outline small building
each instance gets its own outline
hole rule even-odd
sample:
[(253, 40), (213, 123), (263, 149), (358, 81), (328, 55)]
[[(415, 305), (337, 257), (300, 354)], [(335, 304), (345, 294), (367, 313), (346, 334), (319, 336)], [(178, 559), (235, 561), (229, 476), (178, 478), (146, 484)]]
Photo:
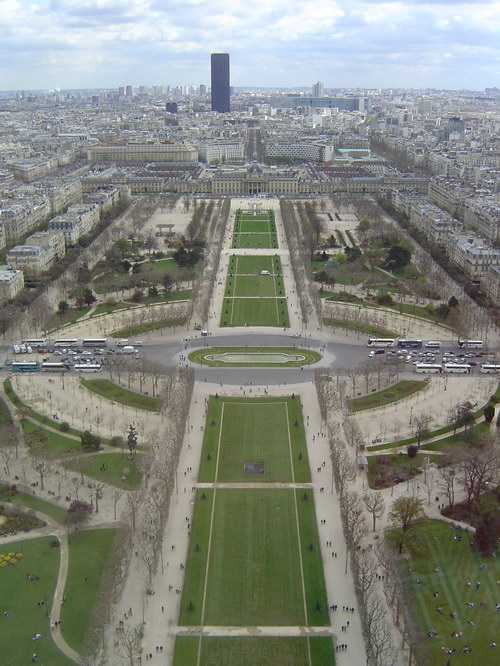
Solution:
[(14, 269), (12, 267), (3, 265), (5, 266), (0, 266), (0, 302), (4, 302), (15, 298), (20, 291), (24, 288), (24, 276), (22, 271)]

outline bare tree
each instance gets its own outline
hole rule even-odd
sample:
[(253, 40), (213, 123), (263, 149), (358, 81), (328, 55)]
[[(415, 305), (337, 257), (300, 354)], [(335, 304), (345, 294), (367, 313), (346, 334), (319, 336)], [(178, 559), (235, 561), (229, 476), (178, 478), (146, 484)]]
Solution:
[(142, 494), (138, 492), (132, 492), (127, 495), (127, 508), (130, 514), (132, 521), (132, 527), (134, 531), (136, 528), (136, 520), (138, 512), (144, 501), (144, 498)]
[(336, 488), (339, 495), (342, 499), (347, 483), (350, 481), (354, 481), (356, 477), (356, 472), (354, 467), (350, 460), (349, 456), (345, 447), (339, 440), (330, 441), (330, 449)]
[(99, 513), (99, 500), (102, 499), (105, 486), (105, 484), (100, 482), (93, 481), (90, 486), (93, 491), (95, 502), (95, 513)]
[(54, 461), (42, 450), (32, 450), (31, 455), (31, 463), (33, 468), (38, 474), (40, 478), (40, 484), (41, 490), (44, 490), (44, 482), (45, 478), (51, 474), (54, 470)]
[(486, 436), (482, 441), (479, 449), (471, 448), (464, 453), (460, 464), (460, 480), (466, 494), (466, 501), (469, 506), (479, 501), (480, 497), (490, 485), (495, 485), (498, 483), (500, 464), (500, 451), (497, 443), (492, 437)]
[(431, 421), (431, 416), (427, 414), (421, 414), (413, 417), (413, 430), (417, 443), (418, 448), (420, 448), (421, 441), (427, 437), (429, 432), (429, 425)]
[(123, 495), (125, 491), (122, 489), (116, 487), (112, 489), (111, 494), (113, 500), (113, 504), (114, 518), (116, 521), (117, 517), (117, 504)]
[(358, 452), (360, 447), (363, 443), (363, 436), (360, 428), (355, 418), (350, 417), (346, 417), (343, 423), (343, 427), (345, 438), (348, 444)]
[(448, 506), (453, 507), (455, 502), (455, 485), (458, 479), (459, 470), (457, 465), (453, 464), (451, 461), (447, 461), (446, 463), (438, 468), (439, 474), (438, 487), (446, 495)]
[(116, 633), (116, 641), (119, 654), (128, 666), (136, 666), (141, 664), (142, 642), (144, 634), (143, 625), (132, 626), (130, 625), (122, 625)]
[(367, 529), (363, 508), (359, 494), (355, 491), (345, 491), (341, 498), (341, 511), (345, 526), (345, 535), (347, 543), (350, 549), (354, 549), (358, 547), (362, 538), (366, 535)]
[(136, 545), (136, 549), (137, 555), (146, 567), (148, 575), (148, 584), (151, 584), (155, 563), (156, 562), (155, 547), (156, 542), (154, 536), (147, 531), (143, 531), (139, 536)]
[(380, 492), (368, 492), (363, 495), (363, 501), (365, 504), (366, 508), (371, 515), (373, 523), (372, 526), (372, 530), (375, 531), (376, 527), (376, 520), (382, 516), (385, 510), (385, 504), (382, 496)]

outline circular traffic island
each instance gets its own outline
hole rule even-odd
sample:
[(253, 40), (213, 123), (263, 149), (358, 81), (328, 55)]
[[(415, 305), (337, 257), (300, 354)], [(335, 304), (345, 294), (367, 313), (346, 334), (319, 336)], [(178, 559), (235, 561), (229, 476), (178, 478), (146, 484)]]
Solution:
[(213, 347), (196, 350), (190, 353), (188, 357), (191, 362), (207, 366), (220, 367), (299, 367), (316, 363), (321, 360), (321, 355), (314, 351), (292, 347)]

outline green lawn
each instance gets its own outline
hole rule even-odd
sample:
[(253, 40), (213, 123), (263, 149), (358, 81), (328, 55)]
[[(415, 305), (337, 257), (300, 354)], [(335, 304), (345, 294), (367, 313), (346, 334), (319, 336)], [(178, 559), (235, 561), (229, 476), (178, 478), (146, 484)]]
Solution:
[(378, 407), (395, 402), (411, 395), (427, 386), (427, 382), (423, 381), (409, 380), (403, 380), (381, 391), (377, 392), (358, 398), (350, 399), (348, 402), (349, 409), (354, 412)]
[(268, 271), (272, 274), (282, 274), (281, 260), (279, 256), (258, 256), (236, 255), (232, 255), (230, 260), (228, 272), (230, 274), (249, 275), (260, 274), (261, 271)]
[(398, 333), (394, 331), (373, 325), (355, 323), (347, 319), (343, 319), (328, 317), (322, 319), (325, 326), (335, 328), (348, 329), (357, 332), (361, 332), (372, 336), (386, 338), (398, 338)]
[(335, 279), (336, 284), (349, 285), (358, 285), (371, 275), (370, 271), (369, 271), (362, 266), (356, 263), (348, 263), (348, 262), (340, 264), (336, 261), (332, 261), (327, 263), (326, 269)]
[(66, 437), (62, 434), (48, 430), (33, 423), (25, 419), (21, 419), (21, 425), (22, 429), (25, 434), (30, 434), (34, 433), (40, 436), (40, 440), (46, 443), (47, 448), (50, 453), (56, 457), (64, 456), (65, 455), (81, 449), (81, 445), (80, 440), (76, 440)]
[[(320, 354), (310, 350), (292, 347), (212, 347), (195, 350), (189, 354), (189, 359), (193, 362), (203, 364), (214, 367), (298, 367), (318, 362), (321, 358)], [(230, 353), (245, 354), (263, 354), (278, 353), (290, 355), (301, 355), (305, 359), (298, 361), (290, 360), (285, 363), (274, 362), (274, 363), (252, 361), (246, 362), (227, 362), (220, 360), (210, 360), (208, 357), (218, 354), (232, 354)]]
[[(0, 646), (1, 662), (6, 665), (26, 664), (31, 663), (32, 653), (38, 654), (38, 663), (56, 666), (65, 666), (74, 663), (59, 651), (52, 639), (49, 618), (52, 601), (59, 570), (59, 548), (50, 546), (55, 541), (54, 537), (44, 537), (0, 545), (0, 554), (17, 553), (23, 554), (16, 564), (0, 568), (0, 587), (1, 591), (0, 608), (1, 625), (0, 638)], [(40, 580), (32, 582), (26, 579), (29, 574), (36, 574)], [(31, 637), (38, 633), (43, 636), (39, 641), (33, 641)]]
[(21, 501), (24, 506), (46, 515), (55, 521), (60, 524), (65, 524), (65, 521), (67, 514), (66, 510), (49, 502), (43, 500), (27, 493), (20, 492), (15, 496)]
[(221, 326), (274, 326), (286, 328), (289, 327), (289, 320), (286, 299), (282, 298), (225, 298), (221, 318)]
[(161, 407), (161, 400), (156, 398), (125, 389), (109, 380), (103, 379), (88, 379), (80, 382), (90, 391), (115, 402), (139, 409), (150, 411), (159, 411)]
[(11, 414), (4, 400), (0, 396), (0, 425), (5, 426), (9, 426), (13, 423)]
[(235, 275), (227, 277), (225, 296), (246, 297), (250, 296), (255, 297), (274, 297), (283, 296), (284, 292), (283, 276), (265, 275), (255, 275), (251, 276), (247, 275)]
[[(418, 551), (402, 564), (401, 573), (407, 584), (409, 598), (421, 623), (420, 640), (424, 653), (420, 661), (432, 666), (451, 663), (455, 666), (476, 664), (491, 665), (498, 663), (498, 656), (494, 648), (489, 647), (491, 642), (497, 642), (500, 634), (500, 618), (494, 607), (499, 602), (498, 593), (499, 568), (496, 559), (479, 556), (470, 546), (470, 533), (456, 530), (447, 524), (436, 521), (425, 521), (418, 540)], [(456, 650), (450, 658), (442, 652), (442, 647), (450, 647)], [(472, 654), (465, 654), (460, 651), (465, 644), (473, 649)], [(463, 632), (463, 638), (451, 637), (452, 631)], [(427, 637), (427, 631), (435, 631), (439, 635), (435, 638)], [(473, 609), (467, 606), (467, 602), (474, 603)], [(457, 613), (458, 617), (452, 618), (449, 613)], [(435, 609), (439, 606), (443, 607), (441, 613)], [(460, 537), (462, 541), (454, 541), (455, 536)], [(480, 582), (480, 588), (476, 590), (476, 582)]]
[[(272, 665), (303, 666), (310, 663), (313, 666), (334, 666), (335, 661), (331, 637), (292, 638), (270, 637), (203, 637), (201, 641), (200, 666), (213, 666), (225, 664), (238, 664), (238, 666), (265, 666)], [(174, 666), (185, 666), (189, 664), (196, 664), (200, 642), (200, 638), (180, 636), (176, 638), (174, 662)], [(311, 655), (311, 660), (309, 663), (308, 643)]]
[(275, 223), (267, 220), (243, 220), (243, 221), (235, 223), (234, 228), (234, 233), (275, 233), (276, 231)]
[[(202, 482), (214, 481), (221, 482), (310, 482), (310, 475), (300, 399), (288, 397), (255, 399), (235, 398), (217, 398), (211, 397), (209, 404), (199, 477)], [(263, 462), (265, 466), (263, 474), (255, 475), (245, 474), (244, 464), (248, 462)]]
[(158, 261), (144, 262), (146, 263), (141, 264), (141, 268), (155, 272), (162, 273), (168, 272), (169, 270), (178, 268), (178, 265), (172, 256)]
[(74, 323), (90, 311), (90, 306), (79, 308), (70, 308), (68, 311), (61, 315), (54, 313), (44, 325), (45, 329), (53, 331), (67, 324)]
[(250, 249), (273, 249), (278, 248), (277, 236), (269, 233), (235, 233), (233, 237), (232, 248)]
[[(286, 625), (325, 625), (329, 622), (319, 549), (309, 552), (308, 533), (297, 534), (296, 503), (295, 491), (300, 498), (304, 491), (251, 489), (247, 490), (218, 490), (214, 501), (212, 491), (205, 491), (205, 501), (198, 492), (182, 600), (180, 624), (201, 624), (204, 586), (199, 584), (204, 578), (208, 545), (206, 538), (208, 516), (197, 515), (198, 505), (204, 504), (202, 515), (207, 513), (206, 506), (215, 501), (210, 546), (210, 558), (206, 589), (203, 624), (231, 626)], [(309, 555), (315, 560), (316, 574), (320, 573), (317, 590), (303, 598), (301, 552), (306, 569), (309, 564), (306, 560)], [(316, 533), (313, 521), (307, 528)], [(311, 493), (308, 502), (315, 511)], [(314, 610), (318, 600), (321, 606), (321, 611)], [(306, 524), (313, 516), (303, 517)], [(299, 510), (299, 531), (302, 514)]]
[[(131, 461), (129, 458), (129, 453), (106, 453), (91, 455), (87, 455), (83, 457), (84, 465), (84, 474), (111, 485), (128, 490), (132, 490), (136, 489), (140, 486), (142, 479), (142, 473), (139, 468), (142, 456), (140, 453), (136, 454)], [(79, 472), (80, 470), (77, 462), (70, 459), (67, 464), (68, 469), (72, 469)], [(76, 460), (81, 460), (81, 457)]]
[(101, 578), (112, 549), (117, 532), (113, 529), (83, 531), (70, 535), (70, 552), (68, 573), (65, 588), (66, 600), (62, 608), (60, 617), (66, 642), (78, 652), (82, 647), (94, 604), (101, 582)]
[(166, 319), (125, 327), (114, 331), (109, 335), (114, 338), (131, 337), (139, 335), (146, 332), (158, 330), (165, 328), (174, 328), (185, 325), (187, 320), (185, 316)]

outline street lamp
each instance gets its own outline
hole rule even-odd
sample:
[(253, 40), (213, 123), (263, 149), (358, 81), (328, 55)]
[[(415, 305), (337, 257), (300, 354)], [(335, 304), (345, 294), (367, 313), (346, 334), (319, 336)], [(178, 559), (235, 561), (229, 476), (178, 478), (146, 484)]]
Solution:
[(411, 406), (410, 411), (409, 425), (411, 426), (412, 422), (412, 416), (413, 410), (413, 406)]

